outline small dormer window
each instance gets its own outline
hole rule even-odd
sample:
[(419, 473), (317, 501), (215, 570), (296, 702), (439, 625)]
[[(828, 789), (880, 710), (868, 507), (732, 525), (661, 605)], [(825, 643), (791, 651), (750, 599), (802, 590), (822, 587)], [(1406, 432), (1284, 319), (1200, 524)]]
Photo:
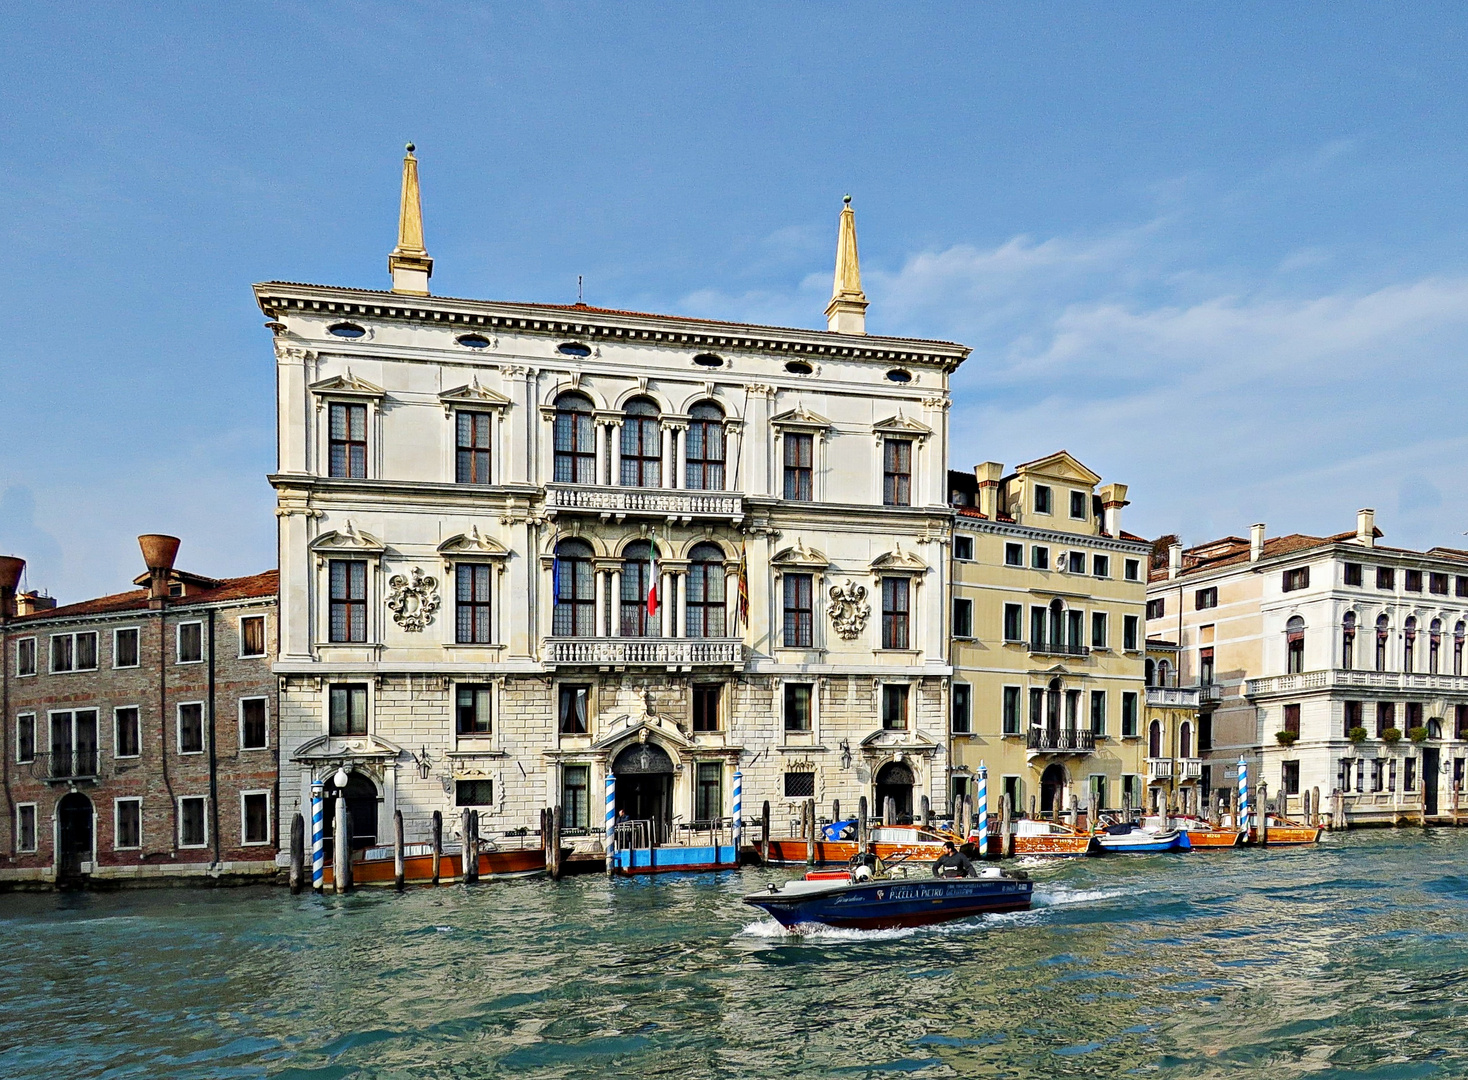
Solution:
[(886, 374), (886, 378), (894, 383), (905, 384), (911, 382), (912, 378), (912, 374), (907, 370), (898, 368), (890, 369)]
[(693, 361), (696, 365), (707, 368), (718, 368), (724, 366), (724, 359), (714, 354), (705, 353), (694, 356)]
[(459, 344), (463, 346), (475, 349), (482, 349), (490, 347), (490, 340), (481, 334), (470, 333), (461, 335), (456, 339)]
[(366, 330), (359, 325), (348, 322), (341, 322), (328, 327), (328, 333), (340, 338), (356, 340), (365, 336)]
[(182, 582), (171, 582), (168, 588), (168, 595), (172, 598), (178, 598), (184, 596), (186, 590)]
[(557, 351), (561, 354), (580, 358), (589, 357), (592, 351), (588, 345), (578, 342), (564, 342), (557, 346)]

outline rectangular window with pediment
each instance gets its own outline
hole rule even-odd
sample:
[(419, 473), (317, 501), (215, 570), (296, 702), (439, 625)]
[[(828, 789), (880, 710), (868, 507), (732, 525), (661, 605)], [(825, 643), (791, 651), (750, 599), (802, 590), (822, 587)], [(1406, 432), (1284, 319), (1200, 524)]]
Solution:
[(490, 484), (490, 445), (492, 416), (487, 413), (467, 411), (456, 411), (456, 483), (481, 486)]
[(809, 574), (785, 574), (783, 579), (784, 603), (784, 646), (794, 648), (809, 648), (813, 646), (813, 577)]
[(486, 644), (491, 642), (490, 566), (485, 564), (460, 563), (455, 567), (456, 593), (456, 641), (461, 644)]
[(329, 407), (329, 476), (336, 478), (365, 478), (367, 471), (366, 406), (361, 404), (333, 403)]
[(784, 498), (793, 501), (813, 501), (813, 467), (814, 435), (788, 433), (783, 437), (784, 453)]
[(911, 506), (912, 452), (913, 442), (909, 440), (888, 438), (883, 441), (884, 476), (883, 499), (885, 505)]
[(357, 560), (331, 560), (329, 564), (330, 586), (329, 640), (334, 643), (366, 642), (366, 594), (367, 562)]
[(891, 577), (882, 579), (882, 649), (910, 649), (909, 627), (910, 615), (909, 600), (911, 583), (906, 577)]

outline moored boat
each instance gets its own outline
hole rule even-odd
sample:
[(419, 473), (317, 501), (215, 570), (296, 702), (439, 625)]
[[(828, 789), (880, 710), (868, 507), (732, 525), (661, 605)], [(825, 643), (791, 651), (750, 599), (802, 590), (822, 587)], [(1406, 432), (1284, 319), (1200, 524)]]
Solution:
[(1204, 819), (1187, 816), (1171, 818), (1175, 827), (1186, 832), (1189, 846), (1196, 849), (1216, 849), (1236, 847), (1243, 843), (1244, 831), (1226, 826), (1214, 826)]
[(1093, 834), (1059, 821), (1037, 820), (1025, 818), (1015, 822), (1013, 826), (1014, 852), (1015, 856), (1082, 856), (1093, 852), (1097, 845)]
[[(1270, 815), (1268, 819), (1265, 846), (1295, 846), (1312, 844), (1319, 842), (1323, 829), (1299, 823), (1291, 820)], [(1250, 829), (1248, 842), (1254, 844), (1259, 843), (1258, 829)]]
[(814, 924), (849, 929), (888, 929), (934, 924), (989, 913), (1029, 910), (1034, 886), (1028, 879), (988, 867), (978, 877), (954, 878), (917, 875), (905, 878), (889, 876), (880, 866), (870, 877), (859, 872), (870, 868), (861, 865), (856, 872), (837, 876), (832, 872), (823, 872), (744, 896), (744, 902), (764, 910), (788, 929)]
[[(480, 852), (478, 869), (480, 881), (504, 878), (532, 877), (546, 873), (545, 851), (541, 848), (523, 847)], [(372, 847), (353, 854), (351, 882), (355, 885), (392, 885), (395, 881), (395, 865), (392, 847)], [(406, 884), (429, 884), (433, 882), (432, 854), (429, 844), (411, 844), (404, 847), (404, 879)], [(448, 884), (462, 879), (462, 857), (458, 850), (447, 850), (440, 856), (439, 884)], [(325, 885), (329, 888), (334, 884), (333, 867), (328, 863), (324, 872)]]
[[(869, 849), (882, 860), (899, 859), (923, 862), (936, 861), (943, 853), (943, 846), (946, 841), (962, 842), (960, 837), (943, 829), (916, 825), (875, 825), (870, 828)], [(853, 839), (817, 839), (814, 843), (814, 863), (818, 865), (833, 865), (846, 866), (858, 853), (858, 843)], [(776, 865), (805, 865), (811, 860), (808, 840), (801, 838), (770, 839), (767, 862)], [(822, 835), (836, 831), (827, 826)], [(839, 823), (854, 826), (852, 822)]]
[(1189, 835), (1185, 830), (1149, 827), (1133, 822), (1123, 822), (1104, 826), (1095, 835), (1100, 850), (1109, 853), (1151, 853), (1190, 849)]

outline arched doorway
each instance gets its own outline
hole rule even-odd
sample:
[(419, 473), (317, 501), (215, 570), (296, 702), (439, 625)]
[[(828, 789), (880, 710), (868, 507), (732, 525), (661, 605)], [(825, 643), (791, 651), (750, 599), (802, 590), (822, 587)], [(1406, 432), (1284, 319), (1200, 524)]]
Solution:
[(1042, 816), (1051, 816), (1056, 814), (1062, 809), (1066, 782), (1066, 774), (1063, 766), (1056, 762), (1047, 767), (1041, 775), (1040, 786), (1040, 809)]
[(86, 796), (78, 792), (71, 792), (61, 799), (57, 806), (58, 841), (57, 854), (58, 878), (73, 879), (81, 876), (81, 863), (91, 861), (93, 857), (93, 836), (94, 816), (92, 804)]
[[(351, 846), (358, 849), (373, 846), (377, 839), (379, 797), (375, 783), (368, 777), (359, 772), (354, 771), (348, 774), (345, 796), (352, 832)], [(329, 839), (334, 837), (336, 806), (336, 801), (340, 794), (329, 776), (326, 783), (324, 813), (324, 835)]]
[(616, 780), (615, 808), (620, 818), (624, 810), (628, 820), (653, 822), (654, 842), (663, 842), (671, 828), (674, 764), (667, 752), (656, 744), (651, 742), (629, 745), (615, 757), (612, 767)]
[(1193, 757), (1192, 748), (1192, 731), (1191, 724), (1185, 721), (1180, 727), (1179, 740), (1179, 752), (1178, 756), (1185, 759)]
[(913, 792), (915, 777), (910, 767), (904, 763), (893, 761), (884, 766), (876, 773), (876, 802), (878, 814), (884, 814), (888, 797), (893, 800), (896, 822), (910, 821), (913, 813)]

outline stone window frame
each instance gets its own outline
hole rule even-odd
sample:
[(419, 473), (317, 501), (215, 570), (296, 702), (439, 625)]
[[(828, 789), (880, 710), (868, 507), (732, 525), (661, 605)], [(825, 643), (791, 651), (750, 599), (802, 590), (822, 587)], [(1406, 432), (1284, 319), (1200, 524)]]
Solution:
[[(137, 625), (112, 628), (112, 669), (130, 670), (141, 666), (141, 627)], [(137, 635), (136, 658), (135, 662), (127, 665), (119, 664), (118, 659), (120, 652), (118, 645), (119, 635), (129, 631)]]
[[(176, 796), (177, 834), (175, 838), (177, 847), (182, 850), (195, 850), (208, 849), (210, 842), (210, 825), (209, 804), (208, 795), (185, 795)], [(184, 803), (196, 800), (202, 804), (203, 841), (196, 844), (185, 844), (183, 840), (184, 818)]]
[[(505, 470), (508, 414), (513, 404), (510, 398), (499, 392), (479, 384), (477, 375), (468, 384), (441, 392), (438, 397), (445, 413), (442, 474), (444, 482), (459, 489), (482, 490), (507, 483)], [(490, 416), (491, 428), (489, 442), (489, 480), (483, 484), (459, 483), (457, 476), (458, 428), (460, 411)]]
[[(39, 665), (37, 643), (37, 636), (29, 636), (16, 639), (16, 678), (36, 677), (39, 672)], [(29, 644), (30, 648), (30, 668), (28, 672), (23, 670), (22, 659), (22, 647)]]
[[(345, 374), (311, 384), (308, 389), (314, 400), (315, 420), (310, 438), (314, 456), (309, 467), (313, 475), (330, 483), (378, 480), (382, 478), (382, 415), (387, 391), (354, 376), (347, 368)], [(366, 405), (366, 435), (365, 476), (361, 478), (330, 477), (330, 408), (332, 404)]]
[[(240, 842), (242, 847), (261, 847), (273, 844), (275, 832), (273, 794), (270, 789), (242, 789), (239, 793), (240, 827)], [(265, 815), (266, 837), (262, 840), (250, 840), (247, 836), (247, 805), (246, 800), (248, 796), (264, 796), (266, 800), (266, 811)]]
[[(94, 672), (99, 670), (100, 657), (99, 652), (100, 641), (94, 641), (93, 652), (93, 665), (89, 667), (76, 667), (77, 653), (77, 639), (89, 634), (95, 638), (101, 638), (97, 630), (78, 630), (52, 633), (48, 637), (48, 675)], [(54, 641), (65, 638), (71, 639), (72, 667), (61, 669), (54, 668), (55, 650)]]
[[(192, 756), (205, 754), (209, 748), (208, 731), (208, 711), (206, 702), (200, 701), (180, 701), (175, 704), (176, 753), (180, 756)], [(200, 748), (196, 750), (183, 750), (182, 727), (183, 708), (197, 704), (200, 710)]]
[[(33, 710), (18, 712), (15, 717), (15, 764), (29, 764), (34, 762), (39, 742), (38, 713)], [(22, 721), (27, 719), (31, 721), (31, 756), (27, 758), (21, 758), (21, 745), (20, 732)]]
[[(175, 623), (175, 665), (203, 664), (207, 658), (208, 647), (205, 638), (203, 620), (195, 619), (186, 619)], [(199, 654), (197, 659), (189, 660), (182, 659), (183, 652), (182, 645), (183, 631), (185, 627), (197, 627), (199, 634)]]
[[(346, 520), (347, 532), (335, 531), (320, 535), (309, 545), (314, 564), (314, 604), (312, 649), (324, 657), (355, 650), (379, 650), (383, 641), (386, 618), (383, 613), (383, 561), (386, 547), (375, 537), (350, 528), (351, 522)], [(365, 640), (360, 642), (335, 642), (331, 640), (331, 562), (338, 561), (366, 561), (366, 617)]]
[[(40, 832), (39, 825), (40, 820), (38, 802), (17, 802), (15, 808), (15, 842), (17, 854), (35, 854), (39, 849)], [(21, 838), (24, 834), (22, 823), (23, 811), (30, 810), (31, 820), (31, 841), (29, 846), (23, 846)]]
[[(242, 752), (248, 752), (271, 749), (270, 728), (271, 715), (269, 705), (270, 700), (268, 695), (252, 695), (240, 696), (237, 701), (237, 747)], [(257, 746), (247, 746), (245, 739), (245, 720), (244, 709), (246, 702), (259, 701), (264, 702), (264, 744)]]
[[(113, 759), (130, 760), (142, 757), (143, 732), (141, 707), (137, 705), (121, 705), (113, 707), (112, 737), (113, 741)], [(123, 754), (119, 752), (121, 744), (119, 736), (119, 714), (127, 710), (131, 710), (137, 714), (138, 736), (137, 744), (138, 748), (136, 753), (130, 754)]]
[[(780, 732), (783, 738), (787, 740), (793, 735), (808, 738), (812, 744), (819, 744), (820, 738), (821, 708), (821, 684), (818, 678), (811, 676), (781, 677), (778, 682), (778, 704), (780, 720)], [(786, 686), (791, 685), (805, 685), (810, 687), (809, 708), (809, 726), (805, 729), (790, 729), (785, 726), (785, 712)]]
[[(143, 829), (142, 798), (138, 796), (118, 796), (113, 799), (113, 840), (112, 851), (134, 851), (143, 849)], [(119, 843), (121, 811), (121, 806), (125, 803), (137, 804), (138, 810), (138, 842), (134, 845), (123, 845)]]
[[(269, 657), (269, 627), (268, 614), (264, 613), (240, 614), (237, 618), (238, 659), (257, 659)], [(246, 620), (261, 619), (262, 652), (256, 653), (245, 653), (245, 626)]]

